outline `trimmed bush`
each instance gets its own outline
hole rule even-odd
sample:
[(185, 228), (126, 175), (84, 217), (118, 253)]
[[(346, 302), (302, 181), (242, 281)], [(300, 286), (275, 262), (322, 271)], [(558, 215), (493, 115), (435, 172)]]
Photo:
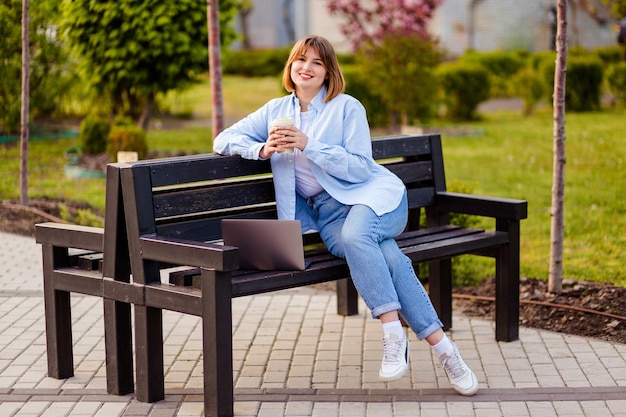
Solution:
[(376, 94), (380, 96), (390, 110), (401, 116), (401, 123), (406, 124), (412, 124), (415, 118), (422, 123), (430, 119), (436, 112), (436, 102), (433, 98), (437, 92), (437, 81), (434, 71), (437, 66), (442, 60), (443, 54), (437, 42), (414, 35), (400, 35), (389, 34), (377, 44), (367, 43), (362, 46), (357, 55), (357, 61), (371, 88)]
[(622, 103), (626, 105), (626, 62), (619, 62), (609, 66), (606, 76), (609, 89), (616, 99)]
[[(567, 67), (565, 99), (566, 110), (581, 111), (599, 110), (601, 107), (601, 97), (604, 72), (602, 61), (594, 55), (577, 55), (568, 58)], [(554, 85), (554, 80), (555, 62), (551, 62), (544, 61), (543, 72), (546, 82), (553, 91)]]
[(523, 115), (530, 115), (539, 101), (544, 97), (546, 89), (543, 80), (538, 72), (529, 67), (527, 67), (516, 74), (512, 80), (512, 84), (515, 95), (523, 100), (524, 104)]
[(489, 72), (482, 66), (477, 64), (464, 62), (454, 62), (442, 64), (437, 68), (436, 72), (442, 91), (444, 103), (446, 104), (448, 116), (458, 119), (465, 120), (470, 120), (475, 118), (475, 112), (479, 104), (489, 98), (490, 85)]
[(85, 153), (90, 154), (99, 154), (105, 152), (107, 145), (107, 141), (111, 128), (111, 122), (105, 118), (95, 115), (89, 115), (81, 121), (79, 132), (80, 139)]
[(389, 125), (389, 110), (380, 96), (375, 93), (364, 74), (360, 70), (358, 66), (350, 65), (346, 65), (342, 69), (346, 83), (346, 93), (358, 99), (366, 109), (368, 121), (371, 127), (383, 127)]
[(116, 116), (113, 122), (113, 126), (133, 126), (136, 124), (135, 123), (131, 117), (126, 116), (122, 115), (117, 115), (119, 116)]
[(553, 51), (539, 51), (541, 52), (536, 52), (530, 55), (528, 59), (528, 64), (533, 70), (542, 71), (546, 65), (550, 64), (554, 65), (556, 58), (556, 53)]
[(223, 70), (224, 74), (245, 76), (250, 77), (276, 76), (282, 74), (283, 69), (289, 55), (290, 49), (280, 48), (282, 49), (246, 50), (239, 50), (235, 51), (231, 50), (225, 52), (223, 58)]
[(623, 51), (623, 47), (616, 45), (617, 46), (612, 46), (597, 48), (593, 51), (596, 56), (607, 66), (611, 64), (619, 63), (622, 59)]
[(107, 152), (112, 158), (112, 160), (117, 160), (117, 153), (120, 151), (124, 151), (137, 152), (139, 159), (143, 159), (147, 155), (148, 147), (147, 149), (146, 132), (137, 126), (123, 125), (121, 126), (116, 126), (111, 130), (108, 141)]
[(460, 61), (482, 65), (489, 73), (491, 86), (490, 97), (506, 97), (512, 95), (510, 80), (514, 75), (524, 67), (525, 61), (521, 54), (516, 52), (493, 51), (495, 52), (469, 52), (462, 57)]

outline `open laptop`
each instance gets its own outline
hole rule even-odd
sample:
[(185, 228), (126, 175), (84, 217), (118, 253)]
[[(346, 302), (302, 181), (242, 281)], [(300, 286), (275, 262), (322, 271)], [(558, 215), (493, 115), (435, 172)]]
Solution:
[(238, 247), (240, 269), (269, 270), (305, 270), (304, 253), (300, 220), (250, 219), (223, 219), (221, 223), (224, 245)]

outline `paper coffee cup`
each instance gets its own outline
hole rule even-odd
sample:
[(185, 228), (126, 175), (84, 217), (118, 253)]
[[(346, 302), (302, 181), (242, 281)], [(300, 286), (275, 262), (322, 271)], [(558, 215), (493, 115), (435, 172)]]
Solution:
[[(295, 119), (288, 117), (282, 117), (272, 121), (272, 127), (274, 128), (279, 127), (294, 126), (295, 124)], [(285, 149), (281, 152), (283, 153), (293, 153), (293, 148), (283, 148)]]

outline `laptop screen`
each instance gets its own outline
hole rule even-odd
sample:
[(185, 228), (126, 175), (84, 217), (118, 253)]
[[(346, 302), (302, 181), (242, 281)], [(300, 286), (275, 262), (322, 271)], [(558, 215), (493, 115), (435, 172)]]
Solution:
[(305, 270), (304, 254), (300, 221), (296, 220), (254, 219), (223, 219), (221, 222), (224, 245), (239, 247), (239, 257), (240, 269), (269, 270)]

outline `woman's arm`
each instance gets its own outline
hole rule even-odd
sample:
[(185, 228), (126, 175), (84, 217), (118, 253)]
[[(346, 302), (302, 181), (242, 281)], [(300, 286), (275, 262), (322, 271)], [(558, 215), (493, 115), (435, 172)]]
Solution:
[(213, 146), (214, 152), (225, 155), (239, 155), (247, 159), (260, 159), (259, 154), (267, 139), (267, 104), (220, 133), (214, 140)]
[(375, 163), (372, 158), (371, 136), (364, 107), (357, 101), (353, 99), (346, 102), (343, 107), (342, 118), (333, 121), (338, 115), (333, 115), (325, 126), (323, 134), (334, 135), (341, 135), (338, 141), (326, 141), (321, 138), (315, 141), (309, 140), (304, 150), (305, 155), (318, 167), (327, 174), (341, 180), (353, 183), (360, 183), (370, 178)]

